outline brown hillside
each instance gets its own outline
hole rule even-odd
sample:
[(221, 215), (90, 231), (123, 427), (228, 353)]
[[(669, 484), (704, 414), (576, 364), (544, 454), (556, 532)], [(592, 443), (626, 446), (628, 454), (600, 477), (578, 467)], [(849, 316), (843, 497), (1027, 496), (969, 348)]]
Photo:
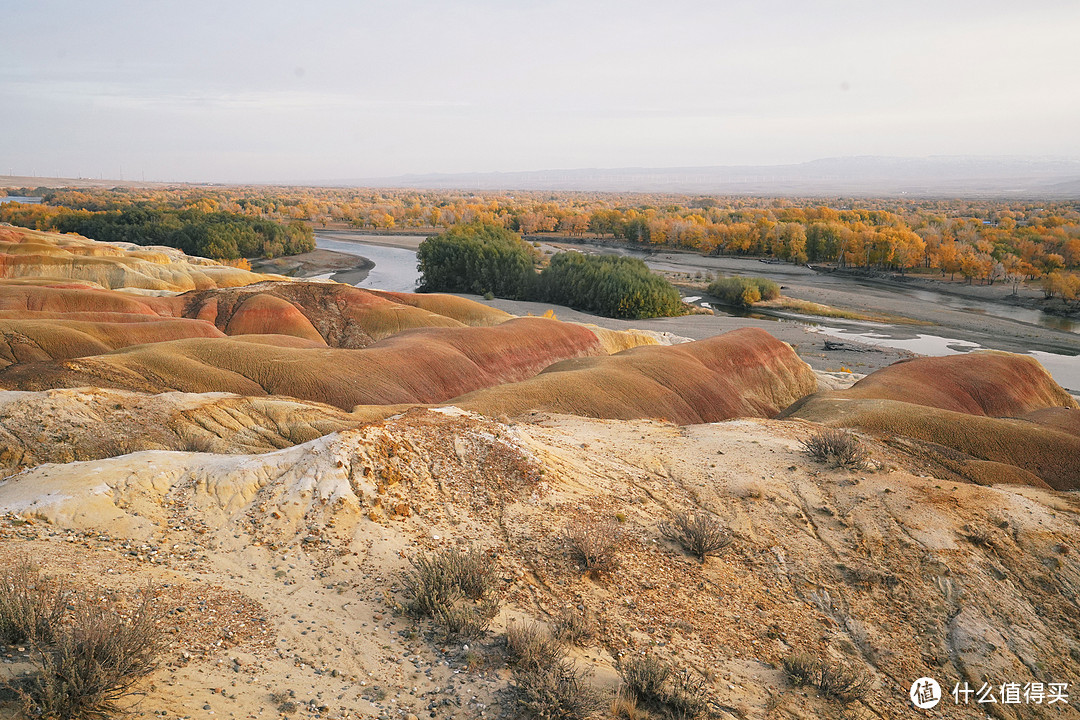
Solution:
[(1080, 412), (1072, 408), (1054, 407), (1036, 410), (1022, 416), (1022, 418), (1056, 430), (1080, 437)]
[[(158, 343), (80, 359), (12, 365), (0, 372), (0, 387), (39, 390), (51, 388), (93, 386), (143, 391), (226, 392), (254, 396), (274, 394), (327, 403), (347, 410), (356, 405), (441, 402), (483, 387), (522, 380), (563, 359), (604, 353), (597, 336), (583, 327), (539, 318), (519, 318), (491, 328), (418, 329), (405, 332), (362, 350), (283, 346), (271, 336), (186, 340)], [(272, 344), (245, 341), (257, 337), (271, 338)]]
[(97, 322), (58, 320), (0, 320), (0, 365), (58, 360), (95, 355), (130, 346), (186, 338), (215, 338), (225, 336), (212, 325), (198, 320), (182, 319), (161, 319), (154, 322)]
[(1014, 417), (1045, 407), (1077, 407), (1076, 401), (1054, 381), (1048, 372), (1031, 356), (992, 351), (979, 352), (941, 357), (923, 357), (902, 361), (872, 373), (845, 392), (845, 397), (898, 400), (957, 412), (995, 417)]
[(453, 318), (380, 296), (369, 291), (338, 283), (290, 281), (260, 283), (242, 288), (220, 289), (184, 294), (174, 299), (180, 306), (179, 313), (186, 317), (197, 317), (213, 323), (230, 335), (247, 332), (286, 334), (312, 338), (318, 334), (329, 347), (360, 348), (407, 329), (422, 327), (464, 327), (463, 323)]
[(918, 457), (980, 484), (1007, 483), (1044, 484), (1057, 489), (1080, 489), (1080, 411), (1075, 400), (1056, 383), (1035, 359), (1027, 356), (996, 352), (980, 352), (967, 355), (917, 359), (900, 362), (871, 374), (846, 390), (823, 392), (804, 398), (785, 410), (780, 416), (863, 430), (906, 446)]
[(46, 277), (93, 283), (104, 288), (136, 288), (154, 291), (181, 292), (194, 289), (241, 286), (280, 276), (257, 274), (204, 258), (190, 257), (173, 248), (135, 246), (124, 243), (101, 243), (77, 236), (15, 228), (0, 228), (0, 278), (33, 278)]
[(713, 422), (735, 417), (771, 417), (801, 397), (816, 390), (817, 380), (809, 366), (797, 357), (791, 347), (759, 329), (745, 328), (704, 340), (672, 346), (641, 346), (609, 356), (573, 359), (554, 364), (539, 375), (519, 383), (487, 388), (453, 400), (455, 405), (489, 415), (515, 415), (534, 409), (601, 418), (663, 418), (679, 424)]
[(405, 293), (377, 290), (366, 290), (370, 293), (397, 303), (408, 305), (451, 318), (469, 326), (485, 326), (496, 325), (512, 318), (510, 314), (474, 301), (448, 294), (434, 293)]

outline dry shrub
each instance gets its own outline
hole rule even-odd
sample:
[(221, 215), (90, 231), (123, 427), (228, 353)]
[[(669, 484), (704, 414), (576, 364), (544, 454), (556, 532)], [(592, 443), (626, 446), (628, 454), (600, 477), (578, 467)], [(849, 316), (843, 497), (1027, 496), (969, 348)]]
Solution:
[(843, 663), (835, 663), (803, 653), (797, 653), (783, 660), (784, 669), (794, 685), (810, 685), (816, 687), (825, 695), (847, 703), (863, 698), (868, 692), (872, 684), (872, 678), (864, 669)]
[(576, 647), (587, 647), (595, 638), (597, 631), (597, 624), (594, 615), (586, 609), (580, 609), (572, 607), (564, 610), (556, 620), (555, 629), (555, 636), (563, 642)]
[(567, 653), (566, 646), (539, 624), (528, 622), (514, 622), (507, 627), (506, 641), (511, 663), (521, 669), (539, 669), (552, 666), (564, 659)]
[(733, 538), (724, 526), (705, 513), (691, 514), (687, 512), (679, 512), (673, 514), (669, 520), (660, 523), (659, 529), (664, 538), (678, 542), (687, 551), (704, 563), (707, 556), (718, 554), (733, 542)]
[(592, 577), (613, 572), (618, 566), (617, 552), (622, 541), (622, 532), (613, 521), (593, 522), (579, 520), (572, 522), (565, 527), (562, 533), (562, 538), (570, 552), (573, 561)]
[(45, 577), (29, 560), (19, 559), (12, 566), (0, 569), (0, 644), (14, 644), (28, 642), (49, 642), (65, 611), (65, 594), (60, 584)]
[(153, 606), (151, 593), (146, 590), (140, 603), (125, 615), (114, 604), (86, 601), (77, 602), (68, 622), (55, 629), (52, 643), (35, 646), (37, 672), (16, 688), (23, 702), (24, 711), (28, 716), (61, 720), (79, 720), (111, 717), (117, 710), (116, 702), (131, 693), (136, 684), (156, 669), (159, 657), (166, 647), (165, 637), (159, 625), (159, 617)]
[(569, 661), (563, 659), (553, 665), (546, 667), (523, 668), (515, 670), (514, 677), (517, 693), (517, 705), (522, 716), (539, 720), (585, 720), (596, 717), (603, 705), (602, 697), (588, 682), (588, 674), (575, 668)]
[(692, 720), (706, 714), (708, 710), (707, 687), (705, 680), (698, 674), (686, 668), (678, 669), (654, 656), (633, 656), (620, 664), (619, 671), (625, 684), (625, 692), (636, 701), (634, 709), (639, 710), (638, 705), (646, 710), (681, 720)]
[(854, 469), (862, 468), (869, 458), (869, 453), (859, 440), (849, 431), (837, 429), (827, 429), (817, 433), (806, 440), (801, 441), (806, 452), (820, 461), (839, 467)]
[(454, 549), (419, 554), (410, 560), (412, 567), (401, 575), (408, 599), (404, 607), (409, 614), (417, 618), (430, 618), (444, 638), (472, 639), (483, 633), (499, 610), (500, 601), (497, 595), (497, 579), (494, 566), (487, 554), (474, 547), (464, 552)]
[(706, 681), (699, 674), (684, 668), (674, 674), (664, 702), (667, 707), (669, 714), (680, 720), (689, 720), (700, 717), (708, 710)]

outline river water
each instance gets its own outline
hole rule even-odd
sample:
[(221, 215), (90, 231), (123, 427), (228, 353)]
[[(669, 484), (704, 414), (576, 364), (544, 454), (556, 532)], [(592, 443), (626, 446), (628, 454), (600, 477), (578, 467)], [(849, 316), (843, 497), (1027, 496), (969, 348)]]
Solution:
[(316, 248), (360, 256), (371, 260), (375, 265), (364, 280), (357, 284), (358, 287), (400, 292), (415, 292), (420, 276), (417, 266), (417, 253), (410, 250), (351, 242), (340, 241), (316, 235)]
[[(785, 313), (783, 320), (799, 322), (811, 331), (842, 339), (912, 351), (919, 354), (937, 356), (960, 353), (982, 348), (996, 349), (993, 334), (979, 336), (980, 343), (948, 337), (946, 329), (942, 335), (911, 332), (910, 328), (888, 324), (826, 319)], [(317, 248), (361, 256), (375, 262), (375, 267), (358, 287), (414, 293), (419, 276), (415, 251), (356, 242), (338, 241), (316, 235)], [(1038, 325), (1054, 330), (1078, 333), (1080, 328), (1075, 321), (1046, 315), (1040, 311), (957, 297), (922, 289), (873, 285), (867, 284), (858, 291), (877, 294), (887, 301), (889, 296), (912, 299), (962, 312), (993, 316), (1017, 322)], [(803, 267), (758, 263), (751, 265), (754, 275), (769, 278), (781, 283), (802, 282), (851, 288), (855, 283), (851, 278), (822, 275)], [(1062, 386), (1074, 393), (1080, 393), (1080, 357), (1048, 352), (1033, 351), (1029, 353), (1038, 359)], [(655, 270), (686, 271), (686, 266), (670, 255), (645, 253), (623, 248), (610, 248), (619, 254), (640, 256)], [(754, 318), (775, 320), (779, 317), (752, 313)], [(722, 310), (713, 308), (716, 313), (726, 314)], [(707, 261), (703, 269), (710, 270)]]

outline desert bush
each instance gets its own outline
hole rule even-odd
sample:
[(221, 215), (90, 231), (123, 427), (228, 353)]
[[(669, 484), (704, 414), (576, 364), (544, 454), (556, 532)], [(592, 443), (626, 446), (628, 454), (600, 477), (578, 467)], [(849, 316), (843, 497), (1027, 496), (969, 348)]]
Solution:
[(629, 692), (640, 701), (659, 701), (665, 697), (665, 686), (672, 673), (672, 667), (655, 656), (648, 655), (644, 656), (634, 656), (620, 663), (618, 670)]
[(614, 572), (618, 565), (617, 552), (622, 540), (622, 532), (615, 523), (609, 521), (601, 522), (579, 521), (570, 522), (562, 531), (562, 538), (573, 559), (584, 571), (593, 576)]
[(733, 538), (724, 526), (707, 514), (702, 512), (691, 514), (687, 512), (676, 512), (668, 520), (660, 523), (659, 530), (664, 537), (677, 542), (687, 551), (704, 563), (707, 556), (718, 554), (733, 542)]
[(401, 577), (407, 598), (403, 609), (417, 619), (430, 618), (440, 632), (448, 639), (453, 637), (466, 639), (477, 637), (485, 631), (491, 620), (498, 612), (500, 603), (497, 594), (497, 580), (493, 563), (484, 552), (476, 548), (471, 548), (466, 551), (451, 549), (419, 554), (410, 560), (411, 568), (403, 573)]
[(838, 429), (826, 429), (815, 434), (802, 442), (805, 451), (813, 457), (821, 461), (840, 467), (856, 469), (864, 466), (869, 457), (869, 453), (859, 440), (851, 432)]
[(654, 656), (633, 656), (620, 664), (619, 671), (625, 685), (625, 692), (636, 701), (635, 709), (641, 708), (681, 720), (692, 720), (705, 714), (708, 710), (707, 687), (704, 678), (689, 669), (678, 669)]
[(458, 587), (456, 574), (446, 553), (425, 554), (421, 553), (410, 560), (411, 568), (403, 573), (401, 577), (407, 597), (404, 607), (409, 614), (417, 618), (430, 618), (435, 616), (439, 609), (452, 605), (462, 594)]
[(506, 644), (511, 663), (521, 669), (550, 667), (561, 661), (567, 654), (566, 648), (562, 642), (540, 625), (532, 622), (515, 622), (508, 626), (506, 634)]
[(479, 548), (471, 547), (464, 551), (450, 550), (444, 554), (445, 559), (458, 586), (467, 598), (474, 600), (479, 600), (490, 595), (497, 588), (498, 582), (496, 575), (496, 568), (489, 555)]
[(587, 647), (596, 636), (596, 620), (587, 609), (579, 610), (575, 607), (565, 609), (556, 620), (555, 629), (555, 636), (564, 643), (578, 647)]
[(747, 277), (719, 277), (709, 285), (707, 291), (724, 304), (737, 307), (749, 307), (760, 301), (776, 299), (779, 295), (780, 288), (778, 284), (765, 278)]
[(151, 592), (146, 590), (139, 604), (126, 616), (115, 605), (88, 601), (77, 601), (70, 620), (54, 630), (53, 642), (36, 646), (36, 672), (17, 688), (27, 716), (62, 720), (76, 720), (110, 717), (117, 709), (116, 702), (131, 693), (136, 684), (156, 669), (159, 658), (166, 646), (165, 637), (159, 625), (159, 617), (153, 606)]
[(595, 717), (603, 705), (601, 696), (588, 682), (588, 675), (576, 668), (565, 659), (545, 668), (536, 667), (517, 669), (514, 674), (518, 708), (523, 716), (537, 720), (584, 720)]
[(21, 559), (10, 566), (0, 570), (0, 644), (13, 644), (31, 641), (40, 642), (49, 642), (64, 613), (66, 602), (62, 587), (56, 582), (45, 577), (29, 560)]
[(796, 653), (783, 660), (784, 669), (794, 685), (808, 685), (816, 687), (825, 695), (846, 703), (865, 697), (872, 685), (872, 677), (863, 669), (844, 663), (832, 662), (803, 653)]

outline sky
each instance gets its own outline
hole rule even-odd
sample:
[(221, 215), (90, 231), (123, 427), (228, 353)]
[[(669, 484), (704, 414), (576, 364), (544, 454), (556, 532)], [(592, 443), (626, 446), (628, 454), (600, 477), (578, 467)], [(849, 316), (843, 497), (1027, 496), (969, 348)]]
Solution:
[(1078, 90), (1080, 2), (1065, 0), (843, 2), (790, 0), (683, 2), (496, 0), (410, 1), (142, 0), (0, 1), (0, 174), (201, 182), (309, 182), (393, 176), (410, 173), (517, 171), (547, 169), (786, 164), (839, 156), (994, 155), (1079, 158), (1080, 94)]

